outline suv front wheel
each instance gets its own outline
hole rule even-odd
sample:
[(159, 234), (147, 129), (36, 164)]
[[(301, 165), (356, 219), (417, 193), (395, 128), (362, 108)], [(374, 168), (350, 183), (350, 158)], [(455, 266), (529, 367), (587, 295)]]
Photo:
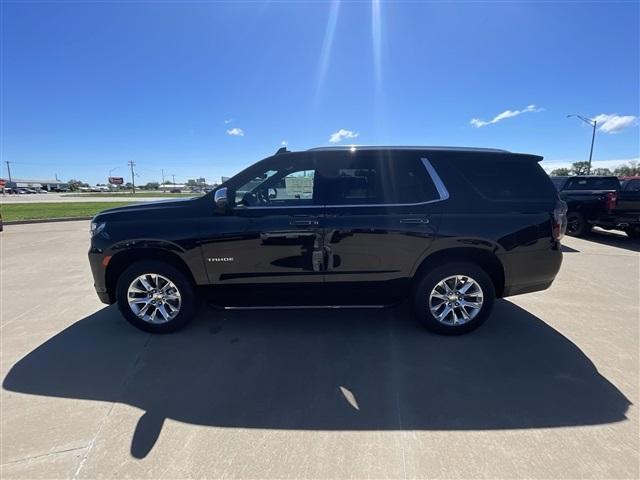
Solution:
[(415, 309), (417, 318), (427, 329), (436, 333), (447, 335), (460, 335), (471, 331), (480, 326), (491, 313), (495, 299), (495, 289), (492, 281), (485, 271), (474, 263), (460, 262), (446, 264), (429, 271), (417, 285), (414, 298)]
[(116, 289), (116, 297), (119, 310), (131, 324), (142, 330), (153, 333), (167, 333), (175, 331), (183, 327), (197, 312), (197, 302), (195, 289), (190, 279), (179, 269), (168, 263), (155, 260), (139, 261), (126, 269), (119, 277)]

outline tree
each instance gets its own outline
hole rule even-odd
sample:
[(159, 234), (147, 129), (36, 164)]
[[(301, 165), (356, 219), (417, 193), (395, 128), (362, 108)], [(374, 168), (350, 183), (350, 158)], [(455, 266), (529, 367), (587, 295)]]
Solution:
[(76, 191), (80, 189), (80, 187), (89, 187), (89, 185), (85, 182), (79, 181), (81, 180), (72, 179), (67, 182), (71, 191)]
[(550, 174), (552, 176), (566, 176), (570, 175), (571, 172), (570, 169), (566, 168), (558, 168), (553, 170), (552, 170)]
[(640, 175), (640, 166), (636, 160), (626, 163), (621, 165), (614, 169), (613, 173), (617, 176), (635, 176)]
[(144, 187), (145, 189), (150, 190), (157, 190), (159, 187), (159, 183), (157, 182), (148, 182)]
[(589, 170), (589, 162), (587, 161), (580, 161), (578, 162), (574, 162), (572, 165), (571, 172), (575, 175), (587, 175)]
[(608, 168), (595, 168), (594, 170), (593, 168), (591, 174), (595, 175), (604, 176), (609, 176), (613, 175), (612, 171)]

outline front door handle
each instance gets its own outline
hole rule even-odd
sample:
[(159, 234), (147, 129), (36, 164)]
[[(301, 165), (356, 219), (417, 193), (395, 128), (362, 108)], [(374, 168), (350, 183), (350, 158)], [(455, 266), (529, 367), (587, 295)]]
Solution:
[(428, 224), (430, 219), (426, 218), (413, 217), (411, 218), (400, 219), (400, 223), (405, 224)]

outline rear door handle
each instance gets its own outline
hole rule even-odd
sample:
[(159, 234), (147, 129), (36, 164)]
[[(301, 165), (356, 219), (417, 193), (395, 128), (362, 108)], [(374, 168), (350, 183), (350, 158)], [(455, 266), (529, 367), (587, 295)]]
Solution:
[(314, 226), (319, 224), (318, 219), (315, 217), (303, 217), (301, 218), (293, 218), (290, 222), (291, 225), (300, 226)]
[(411, 218), (400, 219), (400, 223), (405, 224), (428, 224), (430, 219), (426, 218), (413, 217)]

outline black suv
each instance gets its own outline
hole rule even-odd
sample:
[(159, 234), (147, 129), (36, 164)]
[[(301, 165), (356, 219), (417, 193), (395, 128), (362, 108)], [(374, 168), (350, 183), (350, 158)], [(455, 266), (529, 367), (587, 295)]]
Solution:
[(461, 334), (477, 327), (488, 318), (496, 298), (542, 290), (551, 285), (562, 263), (560, 240), (566, 227), (566, 205), (560, 201), (550, 179), (538, 164), (542, 157), (490, 149), (422, 147), (330, 147), (292, 153), (284, 149), (242, 171), (215, 190), (199, 198), (132, 205), (103, 211), (92, 220), (89, 257), (97, 293), (103, 303), (116, 303), (129, 322), (148, 332), (176, 331), (195, 315), (203, 294), (208, 294), (212, 303), (226, 307), (247, 307), (386, 306), (412, 296), (417, 317), (429, 330), (446, 334)]

